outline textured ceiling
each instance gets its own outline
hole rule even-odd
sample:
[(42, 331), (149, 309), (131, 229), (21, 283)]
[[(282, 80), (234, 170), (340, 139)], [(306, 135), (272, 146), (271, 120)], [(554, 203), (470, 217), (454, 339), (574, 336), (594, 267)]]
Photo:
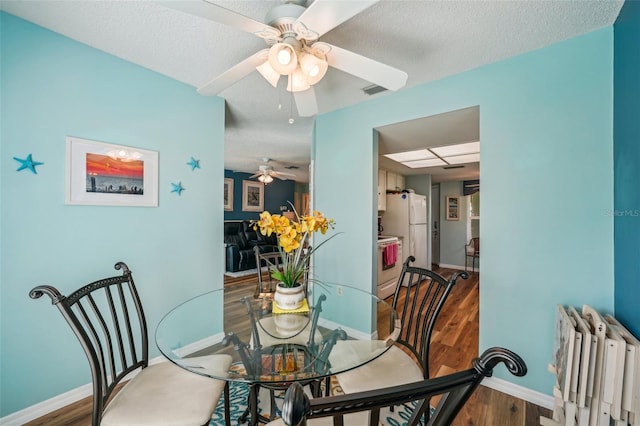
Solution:
[[(324, 35), (321, 40), (385, 63), (408, 73), (407, 87), (435, 80), (614, 24), (623, 0), (445, 1), (382, 0)], [(154, 1), (91, 0), (79, 1), (0, 0), (2, 10), (88, 45), (162, 74), (197, 88), (264, 47), (264, 41), (253, 35), (209, 20), (204, 17), (185, 14)], [(299, 118), (290, 97), (283, 87), (275, 89), (255, 72), (219, 94), (227, 101), (225, 140), (225, 168), (238, 171), (254, 172), (264, 157), (274, 158), (276, 171), (287, 165), (299, 165), (296, 180), (306, 181), (312, 130), (314, 118)], [(331, 68), (324, 79), (314, 87), (321, 114), (370, 99), (360, 90), (371, 83)], [(268, 0), (210, 1), (262, 22), (269, 9), (281, 2)], [(387, 96), (387, 91), (372, 97)]]

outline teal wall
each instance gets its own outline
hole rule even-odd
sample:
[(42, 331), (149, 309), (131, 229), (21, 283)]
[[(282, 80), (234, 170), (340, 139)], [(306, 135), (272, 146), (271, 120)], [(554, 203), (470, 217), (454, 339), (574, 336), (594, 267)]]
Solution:
[[(27, 295), (35, 285), (52, 284), (65, 294), (93, 280), (118, 273), (112, 267), (120, 259), (130, 265), (146, 309), (149, 329), (152, 335), (160, 318), (172, 307), (191, 296), (222, 286), (223, 256), (222, 252), (224, 127), (224, 100), (199, 96), (195, 89), (45, 30), (2, 12), (0, 16), (2, 119), (0, 154), (1, 203), (0, 348), (1, 417), (90, 382), (89, 366), (79, 344), (58, 312), (48, 299), (32, 300)], [(65, 205), (65, 139), (66, 135), (159, 151), (159, 208), (83, 206)], [(17, 172), (18, 164), (12, 157), (23, 158), (30, 153), (45, 165), (37, 167), (37, 175), (25, 170)], [(180, 197), (171, 192), (171, 184), (180, 181), (186, 189)], [(200, 161), (201, 168), (194, 171), (186, 164), (191, 155)], [(160, 355), (152, 339), (149, 350), (152, 357)]]
[[(285, 180), (276, 179), (271, 183), (265, 185), (264, 200), (264, 210), (268, 211), (273, 214), (281, 214), (280, 206), (286, 206), (291, 209), (289, 202), (294, 203), (294, 194), (295, 182), (291, 180)], [(250, 179), (253, 173), (235, 172), (225, 169), (224, 174), (225, 178), (230, 178), (234, 179), (233, 211), (224, 211), (224, 220), (258, 220), (260, 212), (242, 212), (243, 180), (250, 180), (257, 183), (256, 178)]]
[(614, 210), (611, 212), (615, 219), (615, 315), (635, 336), (640, 336), (640, 286), (637, 281), (640, 276), (640, 250), (638, 246), (638, 237), (640, 233), (640, 192), (637, 187), (640, 180), (640, 122), (637, 115), (640, 110), (640, 31), (640, 1), (626, 1), (614, 26), (615, 41), (614, 62), (614, 157), (615, 195)]
[[(440, 215), (441, 219), (440, 224), (440, 264), (447, 265), (463, 266), (465, 259), (465, 250), (464, 245), (468, 243), (467, 234), (468, 205), (467, 198), (462, 195), (462, 181), (450, 181), (440, 183)], [(459, 196), (459, 214), (460, 220), (452, 221), (446, 219), (446, 196)]]
[(546, 370), (553, 353), (556, 304), (589, 304), (604, 312), (613, 311), (613, 218), (604, 213), (613, 209), (613, 142), (612, 138), (613, 28), (609, 27), (535, 51), (438, 81), (384, 96), (366, 103), (317, 117), (312, 155), (315, 160), (315, 206), (335, 218), (344, 237), (329, 250), (320, 250), (315, 257), (315, 270), (326, 278), (366, 288), (371, 287), (373, 254), (361, 247), (373, 247), (377, 173), (372, 128), (477, 105), (481, 108), (482, 169), (480, 178), (483, 192), (481, 234), (483, 239), (482, 282), (480, 298), (480, 351), (494, 345), (507, 347), (522, 355), (529, 367), (529, 373), (522, 379), (513, 378), (500, 367), (495, 376), (550, 395), (555, 378)]

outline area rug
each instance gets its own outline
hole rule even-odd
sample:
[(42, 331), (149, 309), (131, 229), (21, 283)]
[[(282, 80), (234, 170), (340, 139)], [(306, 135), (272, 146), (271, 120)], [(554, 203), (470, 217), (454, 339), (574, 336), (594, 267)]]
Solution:
[[(238, 424), (237, 420), (244, 412), (247, 406), (247, 399), (249, 392), (249, 386), (241, 383), (230, 382), (230, 410), (231, 424), (234, 425)], [(405, 426), (410, 416), (411, 411), (409, 407), (401, 406), (396, 406), (393, 412), (388, 409), (382, 409), (380, 415), (380, 426)], [(209, 426), (225, 426), (224, 413), (224, 395), (220, 400)], [(269, 418), (270, 411), (268, 390), (261, 389), (259, 395), (259, 413)], [(331, 387), (331, 394), (336, 395), (343, 394), (342, 390), (335, 380), (332, 380)], [(283, 397), (283, 391), (276, 394), (276, 417), (278, 417)], [(361, 425), (346, 425), (349, 426), (363, 426)]]
[(254, 269), (250, 269), (236, 272), (231, 272), (227, 271), (223, 274), (225, 275), (233, 278), (237, 278), (246, 276), (254, 274), (257, 274), (257, 270), (255, 267)]

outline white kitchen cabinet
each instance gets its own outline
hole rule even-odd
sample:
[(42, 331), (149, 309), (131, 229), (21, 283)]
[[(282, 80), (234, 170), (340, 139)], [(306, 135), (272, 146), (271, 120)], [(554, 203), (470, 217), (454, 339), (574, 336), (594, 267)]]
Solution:
[(386, 188), (389, 190), (401, 190), (405, 189), (405, 176), (398, 174), (393, 172), (387, 171), (386, 184)]
[(386, 186), (387, 172), (384, 170), (379, 170), (378, 173), (378, 211), (382, 211), (386, 210)]
[(397, 174), (393, 172), (387, 171), (386, 176), (386, 188), (389, 190), (395, 190), (396, 188), (396, 180)]

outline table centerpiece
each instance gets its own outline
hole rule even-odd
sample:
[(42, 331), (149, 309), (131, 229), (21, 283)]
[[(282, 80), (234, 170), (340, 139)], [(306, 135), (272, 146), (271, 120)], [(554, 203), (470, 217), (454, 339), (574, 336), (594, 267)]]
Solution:
[(262, 235), (269, 236), (276, 234), (281, 261), (280, 267), (268, 261), (268, 266), (271, 276), (278, 282), (274, 296), (274, 301), (278, 308), (285, 310), (297, 310), (303, 305), (305, 298), (305, 290), (303, 282), (311, 256), (319, 247), (337, 235), (333, 235), (316, 246), (312, 248), (309, 243), (313, 233), (320, 231), (324, 236), (329, 228), (335, 229), (335, 220), (326, 218), (320, 211), (313, 211), (313, 215), (304, 215), (300, 216), (294, 208), (295, 219), (291, 220), (283, 215), (272, 215), (267, 211), (261, 212), (259, 220), (253, 222), (253, 230), (259, 230)]

